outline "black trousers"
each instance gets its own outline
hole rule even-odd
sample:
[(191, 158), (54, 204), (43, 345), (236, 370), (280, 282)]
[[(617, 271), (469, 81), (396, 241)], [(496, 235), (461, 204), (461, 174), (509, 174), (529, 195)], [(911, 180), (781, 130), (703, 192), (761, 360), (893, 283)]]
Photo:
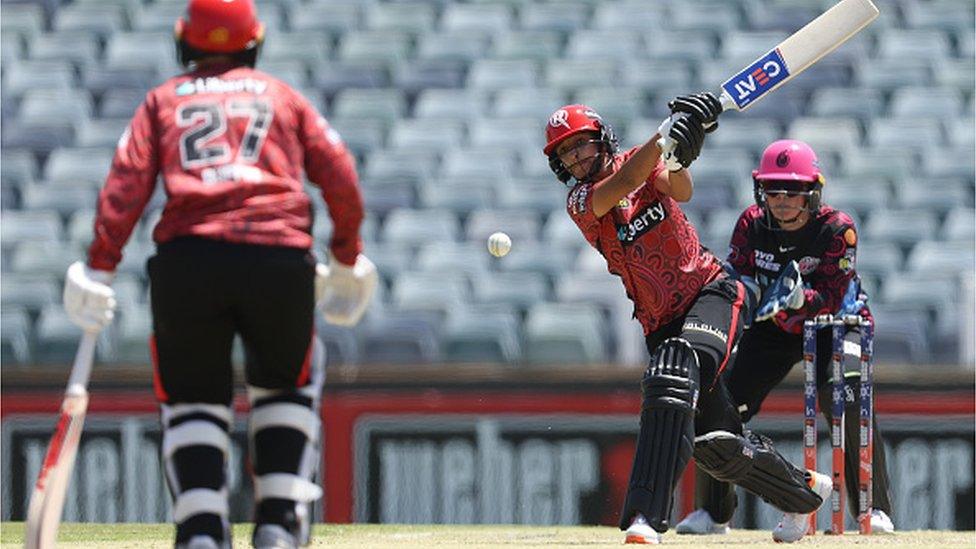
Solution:
[(704, 287), (699, 296), (685, 315), (665, 325), (646, 337), (647, 350), (652, 354), (662, 341), (670, 337), (681, 337), (687, 340), (695, 350), (700, 364), (700, 392), (695, 423), (695, 436), (720, 429), (742, 435), (742, 421), (721, 374), (731, 362), (732, 350), (743, 332), (743, 321), (753, 313), (742, 285), (730, 277), (723, 275)]
[(231, 356), (234, 334), (240, 335), (245, 346), (247, 383), (261, 388), (284, 389), (305, 385), (308, 381), (310, 352), (314, 322), (314, 282), (315, 260), (307, 249), (230, 243), (208, 239), (185, 237), (161, 244), (156, 254), (148, 260), (153, 322), (153, 353), (157, 398), (164, 404), (191, 403), (231, 404), (233, 389)]
[[(722, 373), (725, 383), (745, 423), (758, 413), (766, 397), (802, 358), (802, 335), (785, 332), (769, 321), (756, 323), (743, 334), (731, 367)], [(855, 395), (860, 395), (858, 360), (860, 345), (860, 330), (855, 326), (850, 326), (845, 335), (846, 360), (845, 391), (846, 408), (845, 443), (847, 450), (845, 458), (845, 474), (848, 504), (852, 514), (857, 515), (858, 487), (859, 403)], [(699, 469), (696, 493), (696, 507), (705, 508), (717, 522), (727, 522), (735, 510), (735, 495), (728, 483), (719, 483)], [(832, 343), (832, 333), (830, 327), (818, 330), (816, 373), (819, 406), (822, 414), (830, 421), (831, 414), (830, 359)], [(883, 439), (874, 416), (873, 486), (873, 506), (892, 515), (890, 490)]]

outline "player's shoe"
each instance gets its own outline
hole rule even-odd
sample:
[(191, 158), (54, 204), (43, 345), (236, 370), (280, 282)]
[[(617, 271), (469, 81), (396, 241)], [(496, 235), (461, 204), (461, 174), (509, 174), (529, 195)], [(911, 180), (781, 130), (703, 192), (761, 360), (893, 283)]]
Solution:
[(894, 534), (895, 529), (889, 516), (881, 509), (875, 508), (871, 510), (870, 524), (871, 522), (871, 534)]
[(207, 535), (192, 536), (188, 541), (181, 543), (175, 545), (176, 549), (230, 549), (231, 545), (227, 542), (219, 542)]
[[(799, 540), (807, 533), (809, 513), (784, 513), (783, 517), (780, 522), (772, 531), (773, 541), (791, 543)], [(831, 495), (832, 489), (832, 481), (831, 477), (811, 470), (811, 489), (822, 498), (821, 506), (827, 503)]]
[(645, 518), (641, 513), (637, 513), (632, 521), (630, 526), (625, 533), (625, 544), (660, 544), (662, 535), (649, 526)]
[(257, 549), (297, 549), (299, 546), (297, 538), (282, 526), (275, 524), (264, 524), (256, 527), (252, 537), (252, 544)]
[(704, 509), (697, 509), (684, 518), (676, 527), (676, 533), (681, 534), (708, 535), (715, 534), (728, 534), (730, 531), (729, 523), (718, 523), (714, 521), (708, 511)]

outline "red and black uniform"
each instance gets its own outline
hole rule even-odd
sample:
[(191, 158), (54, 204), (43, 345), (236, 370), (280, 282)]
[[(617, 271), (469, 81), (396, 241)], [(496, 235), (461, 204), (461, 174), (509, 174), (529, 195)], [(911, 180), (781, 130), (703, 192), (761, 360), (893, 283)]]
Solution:
[[(781, 270), (792, 260), (798, 262), (804, 285), (804, 306), (795, 310), (782, 310), (770, 320), (755, 323), (743, 334), (731, 366), (722, 376), (745, 423), (757, 414), (770, 391), (781, 382), (795, 364), (802, 360), (802, 329), (804, 321), (822, 314), (838, 314), (845, 295), (853, 283), (864, 302), (867, 298), (860, 289), (856, 269), (857, 230), (850, 216), (827, 205), (821, 206), (806, 225), (796, 231), (785, 231), (769, 224), (769, 218), (758, 205), (746, 209), (738, 219), (730, 243), (728, 262), (740, 275), (754, 277), (764, 292), (777, 278)], [(847, 384), (847, 448), (851, 448), (846, 467), (849, 501), (856, 516), (857, 492), (858, 404), (857, 400), (859, 375), (853, 371), (844, 377)], [(820, 409), (830, 420), (830, 352), (832, 336), (829, 327), (818, 332), (817, 380)], [(727, 522), (735, 508), (735, 497), (728, 485), (715, 486), (699, 481), (699, 497), (704, 499), (703, 505), (717, 522)], [(875, 424), (874, 487), (874, 507), (891, 514), (883, 441)], [(845, 337), (846, 364), (859, 364), (860, 334), (857, 327), (850, 327)], [(866, 303), (857, 313), (873, 321)]]
[[(724, 391), (712, 391), (739, 335), (748, 309), (743, 286), (726, 273), (717, 258), (700, 244), (696, 230), (683, 213), (675, 200), (654, 188), (654, 181), (665, 168), (660, 162), (643, 184), (632, 192), (613, 209), (601, 217), (594, 215), (592, 205), (593, 183), (577, 184), (568, 195), (567, 211), (589, 242), (607, 260), (609, 272), (621, 278), (628, 296), (634, 302), (634, 315), (644, 327), (648, 351), (652, 354), (660, 342), (667, 338), (680, 336), (692, 344), (700, 361), (702, 395), (698, 410), (715, 410), (715, 414), (700, 414), (695, 429), (714, 430), (716, 423), (734, 431), (739, 423), (738, 416), (730, 420), (726, 412), (733, 407), (711, 402), (713, 393), (720, 396)], [(617, 168), (638, 149), (634, 148), (616, 156), (614, 163)]]
[(168, 200), (153, 234), (158, 253), (147, 263), (151, 281), (154, 334), (152, 345), (157, 395), (162, 403), (193, 402), (231, 403), (230, 349), (235, 332), (243, 336), (248, 359), (248, 383), (265, 388), (295, 387), (307, 381), (308, 358), (313, 325), (315, 261), (311, 254), (312, 209), (303, 188), (303, 172), (321, 191), (335, 225), (330, 250), (340, 262), (353, 264), (362, 247), (358, 229), (364, 214), (354, 162), (339, 136), (308, 101), (283, 82), (246, 66), (217, 66), (176, 76), (149, 92), (119, 142), (107, 181), (101, 192), (88, 263), (92, 268), (113, 271), (121, 258), (121, 252), (161, 176)]

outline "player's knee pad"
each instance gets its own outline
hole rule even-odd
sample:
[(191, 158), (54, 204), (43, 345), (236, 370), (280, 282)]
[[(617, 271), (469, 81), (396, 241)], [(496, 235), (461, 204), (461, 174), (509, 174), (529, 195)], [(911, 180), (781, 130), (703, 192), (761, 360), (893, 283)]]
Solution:
[(757, 495), (767, 502), (785, 512), (806, 513), (816, 509), (823, 501), (808, 485), (805, 472), (794, 466), (777, 452), (767, 438), (747, 431), (745, 436), (726, 431), (712, 431), (696, 438), (694, 455), (698, 465), (716, 479), (737, 484)]
[(321, 498), (322, 490), (314, 481), (320, 457), (321, 421), (319, 415), (319, 398), (324, 380), (324, 363), (321, 344), (314, 343), (311, 375), (308, 385), (291, 389), (270, 389), (248, 386), (248, 394), (252, 409), (249, 422), (249, 434), (254, 474), (255, 497), (257, 504), (255, 522), (281, 524), (303, 540), (307, 540), (309, 533), (309, 503)]
[(163, 425), (162, 454), (166, 477), (174, 500), (172, 513), (174, 521), (177, 525), (177, 542), (184, 542), (194, 535), (205, 534), (217, 540), (229, 540), (227, 475), (226, 468), (230, 442), (229, 431), (233, 421), (233, 415), (230, 407), (213, 404), (185, 404), (161, 405), (161, 420)]
[(698, 367), (697, 356), (689, 343), (681, 338), (670, 338), (661, 343), (652, 355), (649, 366), (642, 381), (643, 400), (640, 430), (628, 492), (621, 518), (621, 528), (626, 529), (635, 512), (642, 512), (652, 527), (661, 532), (666, 531), (671, 510), (673, 490), (676, 482), (691, 456), (694, 436), (694, 416), (698, 393)]

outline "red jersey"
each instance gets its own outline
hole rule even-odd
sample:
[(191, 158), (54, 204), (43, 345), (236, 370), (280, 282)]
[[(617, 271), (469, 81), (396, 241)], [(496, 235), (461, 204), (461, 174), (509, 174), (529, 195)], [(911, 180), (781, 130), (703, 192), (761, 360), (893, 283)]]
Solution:
[(310, 249), (312, 214), (310, 199), (303, 190), (303, 172), (322, 192), (335, 226), (330, 247), (337, 260), (351, 265), (363, 246), (358, 233), (364, 212), (353, 159), (338, 134), (305, 98), (286, 84), (262, 72), (243, 66), (206, 68), (174, 77), (149, 92), (119, 141), (108, 178), (100, 194), (89, 260), (91, 268), (112, 271), (121, 259), (121, 251), (150, 198), (161, 173), (167, 199), (161, 218), (153, 232), (153, 240), (159, 244), (180, 236), (195, 236), (231, 242)]
[[(854, 223), (850, 215), (824, 204), (803, 228), (793, 231), (774, 230), (770, 228), (763, 210), (757, 205), (752, 205), (740, 215), (731, 238), (728, 261), (739, 274), (755, 278), (763, 291), (777, 279), (782, 268), (793, 260), (797, 261), (806, 288), (804, 304), (800, 309), (782, 311), (772, 319), (785, 332), (797, 334), (802, 332), (803, 321), (821, 314), (836, 314), (850, 285), (856, 277), (856, 250), (858, 239)], [(871, 319), (870, 312), (866, 306), (859, 314)]]
[[(567, 201), (567, 211), (592, 246), (607, 260), (609, 272), (621, 278), (628, 296), (635, 304), (634, 315), (641, 323), (645, 334), (650, 334), (664, 324), (685, 314), (703, 286), (718, 276), (722, 269), (716, 257), (701, 246), (696, 231), (674, 200), (655, 189), (653, 181), (666, 168), (660, 162), (644, 183), (632, 192), (615, 207), (601, 217), (594, 215), (592, 205), (593, 183), (577, 184), (569, 194)], [(635, 147), (614, 159), (617, 167), (635, 153)]]

